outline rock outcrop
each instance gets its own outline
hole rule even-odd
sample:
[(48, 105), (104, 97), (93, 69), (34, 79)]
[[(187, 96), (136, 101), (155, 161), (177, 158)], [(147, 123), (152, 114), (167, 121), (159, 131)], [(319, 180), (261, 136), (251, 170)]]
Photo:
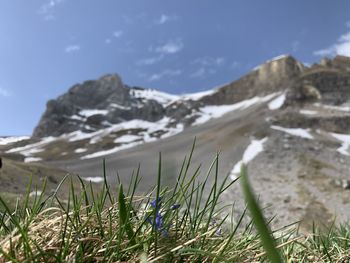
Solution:
[(63, 134), (79, 130), (86, 132), (92, 132), (126, 120), (139, 119), (151, 121), (156, 121), (162, 118), (165, 112), (163, 105), (152, 99), (144, 100), (134, 95), (138, 92), (144, 89), (137, 88), (133, 89), (123, 84), (121, 78), (115, 74), (110, 74), (104, 76), (99, 79), (94, 81), (90, 80), (83, 83), (74, 85), (67, 93), (59, 97), (55, 100), (50, 100), (47, 104), (47, 108), (40, 121), (33, 133), (33, 137), (59, 136)]
[(231, 104), (242, 100), (251, 98), (255, 96), (262, 96), (287, 89), (295, 79), (300, 77), (305, 70), (305, 67), (291, 56), (280, 56), (260, 66), (247, 75), (238, 80), (227, 85), (219, 89), (217, 93), (204, 97), (201, 101), (205, 104), (217, 105), (224, 104)]

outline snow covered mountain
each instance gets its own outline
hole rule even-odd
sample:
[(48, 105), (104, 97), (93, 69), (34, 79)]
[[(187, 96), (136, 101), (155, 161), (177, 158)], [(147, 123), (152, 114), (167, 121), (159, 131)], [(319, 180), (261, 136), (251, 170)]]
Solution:
[[(280, 56), (261, 65), (245, 76), (238, 80), (209, 91), (195, 94), (173, 95), (157, 91), (125, 86), (118, 75), (106, 75), (95, 81), (89, 81), (74, 86), (66, 93), (55, 100), (49, 101), (45, 112), (31, 137), (0, 139), (0, 151), (2, 156), (27, 162), (39, 162), (64, 169), (98, 181), (100, 175), (101, 159), (106, 158), (111, 182), (117, 170), (123, 181), (128, 183), (133, 168), (140, 162), (142, 175), (146, 179), (141, 188), (146, 189), (153, 184), (158, 152), (162, 151), (167, 158), (164, 168), (168, 182), (178, 172), (179, 164), (196, 136), (199, 143), (194, 156), (194, 165), (203, 163), (203, 169), (209, 165), (215, 151), (221, 150), (221, 173), (230, 175), (232, 179), (237, 178), (241, 162), (247, 163), (251, 180), (263, 204), (272, 205), (270, 211), (273, 216), (277, 210), (281, 213), (281, 224), (303, 219), (307, 223), (314, 219), (326, 223), (336, 215), (340, 221), (350, 217), (350, 194), (347, 190), (350, 186), (349, 169), (347, 164), (350, 160), (350, 58), (338, 56), (333, 59), (324, 59), (318, 64), (307, 67), (290, 56)], [(226, 194), (227, 200), (241, 200), (240, 188)], [(244, 204), (237, 202), (237, 209), (244, 209)]]
[[(236, 82), (209, 91), (192, 94), (181, 95), (173, 95), (154, 90), (125, 86), (118, 75), (106, 75), (97, 80), (75, 85), (66, 93), (54, 100), (50, 100), (47, 104), (47, 108), (34, 132), (32, 137), (25, 146), (15, 147), (11, 146), (7, 153), (18, 153), (24, 156), (26, 162), (49, 160), (67, 159), (77, 155), (82, 159), (98, 157), (110, 154), (144, 143), (168, 137), (183, 131), (187, 127), (199, 125), (233, 110), (244, 109), (254, 104), (271, 100), (284, 90), (282, 83), (298, 74), (302, 71), (303, 66), (293, 58), (288, 56), (283, 56), (268, 62), (247, 76)], [(59, 154), (54, 150), (59, 148)], [(275, 78), (270, 80), (273, 73)]]

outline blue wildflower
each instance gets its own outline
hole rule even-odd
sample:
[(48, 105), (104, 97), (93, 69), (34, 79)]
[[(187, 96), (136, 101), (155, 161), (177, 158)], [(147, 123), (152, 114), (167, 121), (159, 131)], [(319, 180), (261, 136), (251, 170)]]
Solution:
[(175, 204), (171, 205), (170, 209), (171, 207), (171, 210), (175, 210), (179, 208), (180, 206), (180, 204)]
[(216, 236), (222, 236), (223, 235), (222, 230), (221, 228), (217, 228), (216, 233), (215, 231)]
[(155, 226), (157, 230), (160, 230), (163, 226), (163, 218), (160, 213), (157, 213), (156, 215), (155, 222)]
[[(147, 221), (152, 225), (154, 229), (161, 232), (161, 233), (164, 237), (168, 237), (168, 231), (164, 226), (164, 221), (163, 217), (159, 211), (161, 206), (161, 202), (162, 198), (160, 196), (159, 198), (154, 200), (150, 202), (150, 206), (154, 209), (152, 213), (154, 215), (155, 213), (155, 218), (151, 216), (147, 217)], [(178, 209), (180, 205), (175, 204), (171, 206), (172, 211), (173, 210)]]
[(162, 199), (160, 196), (159, 198), (154, 200), (150, 202), (150, 205), (154, 208), (156, 208), (156, 204), (159, 208), (160, 206), (160, 204)]
[(162, 198), (160, 197), (157, 198), (159, 199), (156, 199), (150, 202), (150, 206), (155, 209), (155, 221), (151, 216), (148, 220), (152, 225), (154, 221), (155, 226), (154, 227), (158, 230), (160, 230), (163, 226), (163, 218), (161, 214), (160, 215), (159, 211), (161, 204), (161, 202)]

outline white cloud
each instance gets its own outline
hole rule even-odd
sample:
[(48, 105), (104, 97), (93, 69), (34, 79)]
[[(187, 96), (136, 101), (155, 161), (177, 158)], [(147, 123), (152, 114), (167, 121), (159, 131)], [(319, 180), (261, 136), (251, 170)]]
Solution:
[(162, 78), (164, 76), (160, 73), (156, 74), (158, 73), (151, 75), (148, 80), (150, 82), (158, 80)]
[(67, 53), (76, 52), (80, 50), (81, 49), (80, 45), (70, 45), (66, 47), (64, 51)]
[(350, 32), (348, 32), (348, 33), (341, 36), (339, 40), (341, 42), (350, 42)]
[(323, 56), (333, 55), (335, 50), (332, 48), (334, 47), (330, 48), (315, 51), (312, 53), (316, 56), (318, 56), (325, 57)]
[(209, 66), (220, 66), (224, 64), (225, 63), (225, 59), (222, 57), (211, 57), (205, 56), (207, 57), (202, 57), (195, 59), (190, 63), (196, 65), (200, 65), (204, 67)]
[(159, 73), (154, 74), (149, 77), (148, 80), (150, 82), (159, 80), (165, 77), (171, 77), (178, 76), (182, 74), (182, 71), (178, 69), (175, 70), (171, 69), (166, 69)]
[(208, 75), (212, 75), (216, 73), (218, 71), (213, 68), (208, 68), (202, 67), (198, 69), (191, 74), (190, 75), (191, 78), (203, 78), (207, 76)]
[(51, 20), (55, 19), (54, 12), (56, 7), (65, 1), (66, 0), (46, 0), (39, 8), (37, 13), (43, 16), (45, 20)]
[(177, 16), (172, 16), (164, 14), (161, 14), (160, 18), (159, 18), (154, 22), (158, 25), (162, 25), (168, 22), (173, 21), (177, 19)]
[(240, 65), (240, 63), (236, 61), (233, 61), (231, 64), (230, 68), (233, 69), (237, 69)]
[(350, 28), (350, 22), (349, 20), (346, 24), (346, 26)]
[(161, 55), (154, 57), (147, 58), (143, 59), (137, 61), (136, 64), (139, 66), (143, 66), (152, 65), (161, 61), (164, 57), (162, 54)]
[(137, 23), (142, 22), (147, 19), (148, 16), (147, 13), (138, 13), (140, 14), (132, 15), (126, 15), (128, 14), (122, 15), (122, 19), (125, 24), (133, 24)]
[(339, 37), (336, 43), (329, 47), (325, 49), (319, 50), (314, 52), (314, 55), (319, 56), (330, 56), (339, 55), (350, 56), (350, 31), (344, 34)]
[[(112, 37), (119, 38), (123, 36), (124, 32), (121, 30), (117, 30), (112, 33)], [(104, 42), (106, 43), (104, 44), (110, 44), (112, 43), (112, 39), (109, 37), (107, 38), (106, 38)]]
[(192, 78), (204, 78), (205, 76), (214, 74), (217, 72), (217, 68), (225, 64), (226, 60), (222, 57), (214, 57), (204, 56), (206, 57), (202, 57), (194, 59), (191, 63), (193, 65), (200, 66), (189, 76)]
[(200, 68), (194, 72), (190, 75), (190, 77), (195, 78), (200, 78), (204, 77), (205, 73), (206, 73), (206, 69), (204, 68)]
[(292, 42), (292, 51), (294, 52), (298, 51), (300, 44), (300, 42), (296, 40)]
[(114, 31), (113, 34), (114, 37), (119, 38), (124, 34), (124, 32), (120, 30), (116, 30), (118, 31)]
[(222, 65), (224, 63), (225, 59), (221, 57), (215, 59), (215, 63), (218, 65)]
[(1, 87), (0, 88), (0, 97), (10, 97), (11, 95), (9, 91)]
[(181, 51), (184, 47), (184, 45), (181, 39), (177, 39), (175, 40), (171, 40), (164, 44), (164, 45), (156, 47), (155, 50), (155, 52), (165, 54), (174, 54)]

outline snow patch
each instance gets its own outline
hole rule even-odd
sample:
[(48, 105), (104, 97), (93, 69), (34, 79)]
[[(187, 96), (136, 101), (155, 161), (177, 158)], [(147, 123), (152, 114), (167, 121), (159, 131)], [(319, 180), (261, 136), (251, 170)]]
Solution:
[(43, 147), (52, 142), (56, 140), (56, 138), (54, 137), (46, 137), (42, 139), (41, 140), (41, 141), (21, 147), (14, 148), (7, 151), (6, 153), (13, 153), (17, 152), (27, 157), (31, 157), (31, 155), (36, 153), (41, 152), (44, 150)]
[(259, 153), (263, 151), (263, 145), (267, 140), (266, 136), (265, 138), (264, 138), (260, 140), (252, 140), (251, 144), (248, 146), (243, 155), (243, 163), (246, 164), (247, 164), (255, 158)]
[(257, 65), (259, 66), (255, 66), (252, 70), (253, 71), (257, 71), (261, 69), (262, 65)]
[(25, 163), (35, 162), (42, 161), (42, 158), (36, 157), (26, 157), (24, 160)]
[(82, 177), (83, 180), (90, 182), (96, 183), (100, 183), (104, 181), (104, 178), (102, 177)]
[(124, 135), (114, 140), (115, 143), (129, 143), (137, 140), (140, 139), (140, 136), (132, 135)]
[[(90, 134), (90, 143), (94, 143), (98, 140), (102, 140), (103, 136), (106, 136), (113, 132), (122, 130), (139, 129), (145, 130), (136, 135), (125, 135), (121, 137), (116, 139), (115, 142), (120, 143), (117, 139), (124, 140), (123, 144), (118, 146), (111, 149), (106, 150), (97, 152), (83, 156), (81, 159), (87, 159), (99, 157), (115, 153), (126, 149), (131, 148), (144, 143), (151, 142), (155, 141), (162, 138), (166, 138), (182, 132), (184, 128), (184, 124), (178, 124), (174, 127), (167, 127), (171, 120), (170, 118), (166, 117), (156, 122), (150, 122), (142, 120), (134, 120), (115, 125), (100, 131), (95, 132)], [(158, 133), (156, 132), (160, 132), (163, 134), (159, 137), (153, 137), (152, 134)], [(85, 137), (89, 135), (86, 134), (80, 135)]]
[(253, 68), (253, 71), (255, 71), (259, 70), (265, 65), (274, 61), (279, 61), (277, 60), (283, 59), (289, 56), (288, 54), (283, 54), (278, 56), (271, 58), (273, 59), (268, 60), (267, 59), (264, 63)]
[(286, 94), (285, 93), (281, 95), (276, 98), (269, 103), (268, 106), (270, 110), (275, 110), (280, 109), (283, 105), (285, 101), (286, 97)]
[(287, 133), (291, 135), (300, 137), (308, 139), (314, 139), (314, 137), (310, 134), (309, 129), (295, 128), (286, 128), (278, 126), (272, 125), (271, 127), (272, 129), (281, 131)]
[(111, 154), (118, 152), (122, 150), (123, 150), (134, 147), (135, 146), (139, 145), (143, 143), (142, 141), (140, 141), (136, 142), (127, 144), (124, 144), (120, 146), (107, 150), (101, 151), (86, 155), (80, 158), (80, 159), (85, 160), (83, 159), (88, 159), (95, 158)]
[(76, 153), (82, 153), (87, 151), (87, 149), (83, 148), (79, 148), (74, 151)]
[(0, 137), (0, 145), (5, 145), (21, 141), (30, 139), (30, 137), (28, 136), (21, 136), (17, 137)]
[(327, 109), (339, 111), (349, 112), (350, 111), (350, 107), (348, 106), (339, 106), (329, 105), (317, 103), (315, 103), (314, 106), (315, 106)]
[(272, 59), (266, 61), (266, 63), (268, 63), (282, 59), (283, 59), (289, 56), (288, 54), (284, 54), (277, 56), (272, 58)]
[(308, 115), (315, 115), (319, 112), (316, 111), (310, 110), (301, 110), (299, 111), (301, 114)]
[(342, 154), (345, 155), (349, 156), (350, 155), (348, 151), (348, 150), (350, 146), (350, 135), (346, 134), (332, 133), (330, 133), (331, 135), (342, 143), (341, 147), (338, 148), (337, 151)]
[(198, 100), (205, 96), (211, 95), (216, 92), (218, 91), (216, 89), (212, 89), (212, 90), (203, 91), (194, 93), (185, 94), (181, 96), (183, 98), (181, 99), (192, 100), (196, 101)]
[(77, 115), (73, 115), (69, 117), (71, 119), (81, 121), (85, 121), (85, 118), (82, 117)]
[(266, 138), (264, 138), (260, 140), (252, 140), (250, 144), (248, 146), (243, 154), (242, 160), (235, 164), (233, 168), (230, 173), (230, 178), (233, 180), (237, 179), (239, 174), (240, 174), (242, 164), (246, 165), (250, 162), (260, 153), (264, 150), (263, 144), (267, 141), (268, 138), (264, 137)]
[(241, 171), (241, 167), (243, 163), (242, 159), (241, 161), (237, 162), (232, 170), (231, 169), (230, 176), (231, 180), (233, 180), (237, 179)]
[(194, 126), (205, 123), (211, 119), (222, 117), (225, 114), (232, 111), (239, 110), (243, 110), (247, 108), (256, 104), (266, 102), (270, 100), (277, 95), (274, 93), (263, 97), (256, 97), (236, 103), (231, 105), (227, 105), (209, 106), (201, 107), (199, 110), (200, 118), (199, 116), (193, 124)]
[(133, 97), (148, 100), (154, 100), (165, 106), (166, 106), (179, 99), (181, 97), (180, 96), (167, 93), (156, 90), (150, 89), (132, 89), (130, 92)]
[(104, 115), (106, 115), (108, 112), (108, 110), (92, 109), (84, 109), (79, 112), (80, 115), (85, 117), (87, 118), (91, 116), (99, 114)]
[(130, 107), (126, 107), (115, 103), (111, 103), (110, 106), (110, 107), (115, 108), (126, 110), (130, 110), (131, 108)]
[(97, 134), (100, 132), (98, 132), (86, 133), (79, 130), (80, 131), (71, 132), (73, 133), (65, 134), (61, 135), (61, 138), (65, 138), (68, 139), (69, 142), (79, 141), (80, 140), (89, 139), (93, 137)]

